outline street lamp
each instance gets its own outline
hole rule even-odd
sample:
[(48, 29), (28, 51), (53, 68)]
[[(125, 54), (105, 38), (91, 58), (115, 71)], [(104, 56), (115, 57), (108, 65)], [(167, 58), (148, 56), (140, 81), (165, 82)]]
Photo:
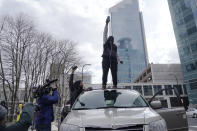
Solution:
[(83, 68), (86, 66), (90, 66), (92, 64), (84, 64), (82, 67), (82, 83), (83, 81)]

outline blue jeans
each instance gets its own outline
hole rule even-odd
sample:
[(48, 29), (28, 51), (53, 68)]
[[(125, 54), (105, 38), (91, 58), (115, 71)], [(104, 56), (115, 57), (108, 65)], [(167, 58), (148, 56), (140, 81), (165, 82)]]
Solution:
[(36, 125), (36, 131), (51, 131), (51, 124), (44, 124), (42, 125)]

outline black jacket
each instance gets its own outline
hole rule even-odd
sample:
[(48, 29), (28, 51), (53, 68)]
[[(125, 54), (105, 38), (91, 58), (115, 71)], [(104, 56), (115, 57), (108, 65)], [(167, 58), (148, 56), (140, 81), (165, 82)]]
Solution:
[(71, 74), (69, 82), (70, 96), (70, 100), (71, 108), (77, 98), (83, 90), (84, 89), (80, 87), (80, 83), (81, 81), (80, 80), (75, 82), (73, 85), (73, 80), (74, 74)]
[(117, 60), (117, 46), (114, 44), (110, 44), (110, 43), (106, 41), (106, 42), (103, 46), (103, 52), (102, 57), (105, 58), (112, 59), (113, 60)]

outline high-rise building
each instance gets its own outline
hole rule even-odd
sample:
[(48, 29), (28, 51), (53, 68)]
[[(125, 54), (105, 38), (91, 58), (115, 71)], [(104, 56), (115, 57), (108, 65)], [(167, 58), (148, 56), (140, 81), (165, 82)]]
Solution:
[(193, 104), (197, 105), (197, 1), (195, 0), (168, 0), (169, 7), (171, 15), (173, 26), (177, 44), (179, 54), (183, 72), (184, 78), (186, 85), (190, 104), (193, 105)]
[(145, 69), (148, 63), (148, 59), (146, 43), (145, 36), (143, 21), (142, 14), (139, 9), (139, 4), (138, 0), (124, 0), (119, 3), (111, 8), (110, 9), (109, 11), (111, 16), (111, 23), (110, 34), (114, 36), (115, 40), (116, 45), (117, 44), (119, 56), (120, 56), (121, 60), (123, 60), (124, 64), (119, 64), (118, 67), (118, 82), (121, 83), (129, 83), (133, 81), (139, 74), (141, 72)]

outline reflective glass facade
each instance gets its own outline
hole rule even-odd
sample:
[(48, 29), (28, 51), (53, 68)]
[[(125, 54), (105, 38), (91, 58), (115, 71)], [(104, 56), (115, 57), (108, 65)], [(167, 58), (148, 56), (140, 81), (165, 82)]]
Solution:
[(195, 0), (168, 0), (169, 7), (171, 15), (174, 30), (176, 38), (178, 50), (182, 67), (185, 82), (190, 104), (197, 104), (197, 1)]
[(115, 42), (117, 45), (120, 58), (123, 60), (124, 64), (119, 64), (118, 67), (118, 82), (121, 83), (129, 83), (133, 81), (139, 74), (141, 72), (146, 68), (148, 61), (147, 51), (146, 46), (144, 30), (143, 23), (142, 15), (140, 11), (139, 10), (139, 5), (138, 0), (123, 0), (123, 1), (116, 5), (110, 9), (111, 19), (111, 27), (110, 34), (114, 36), (115, 40)]

